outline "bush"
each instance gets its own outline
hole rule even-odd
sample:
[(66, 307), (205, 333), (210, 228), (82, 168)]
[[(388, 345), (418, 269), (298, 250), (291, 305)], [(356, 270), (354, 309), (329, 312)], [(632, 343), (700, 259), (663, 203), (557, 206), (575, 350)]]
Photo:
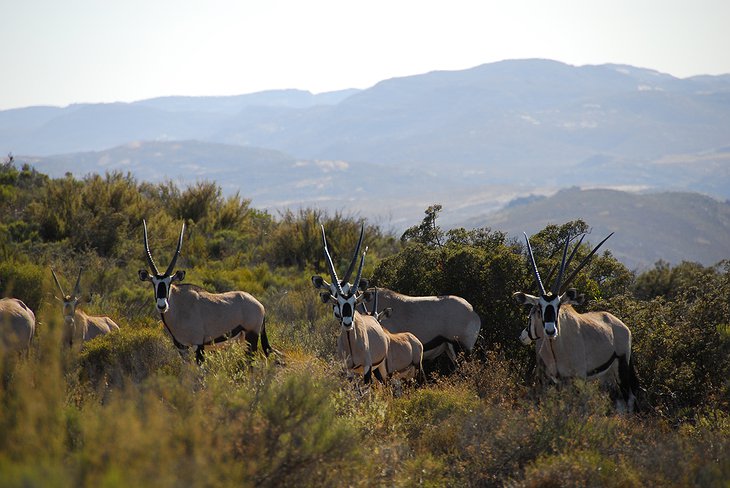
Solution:
[(125, 381), (129, 379), (135, 382), (140, 382), (161, 370), (171, 372), (179, 369), (182, 365), (180, 357), (174, 348), (169, 337), (165, 336), (160, 328), (145, 328), (123, 327), (119, 331), (98, 337), (85, 343), (79, 359), (82, 378), (94, 385), (98, 385), (106, 383), (118, 387), (123, 386)]
[(40, 266), (32, 263), (13, 260), (0, 262), (0, 289), (3, 297), (12, 297), (20, 299), (32, 310), (37, 314), (44, 296), (44, 288), (43, 284), (46, 276), (44, 269)]

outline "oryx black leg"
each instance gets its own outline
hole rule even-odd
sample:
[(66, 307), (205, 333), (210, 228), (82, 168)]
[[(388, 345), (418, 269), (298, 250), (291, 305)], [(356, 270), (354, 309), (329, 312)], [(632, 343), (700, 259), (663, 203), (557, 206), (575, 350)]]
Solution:
[(257, 350), (258, 346), (259, 334), (255, 332), (245, 332), (245, 338), (248, 345), (248, 350), (250, 354), (254, 354)]
[(377, 380), (383, 384), (385, 384), (385, 380), (382, 375), (379, 369), (376, 368), (374, 372), (374, 375)]
[(195, 359), (197, 364), (200, 365), (204, 362), (204, 346), (202, 345), (197, 345), (199, 346), (194, 346), (195, 348)]
[(368, 385), (372, 383), (372, 368), (369, 368), (367, 372), (365, 373), (364, 378), (364, 383)]

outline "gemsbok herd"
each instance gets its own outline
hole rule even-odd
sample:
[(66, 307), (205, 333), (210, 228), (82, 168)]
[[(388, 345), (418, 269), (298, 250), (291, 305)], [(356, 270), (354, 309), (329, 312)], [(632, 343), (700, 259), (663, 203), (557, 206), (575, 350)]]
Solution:
[[(362, 274), (368, 247), (363, 248), (364, 224), (347, 270), (339, 278), (327, 242), (325, 227), (321, 226), (323, 252), (330, 282), (321, 276), (312, 276), (312, 284), (319, 292), (321, 301), (332, 306), (334, 317), (340, 326), (336, 350), (349, 374), (361, 375), (366, 385), (372, 383), (372, 376), (383, 383), (403, 378), (425, 381), (423, 363), (445, 355), (455, 366), (460, 354), (468, 357), (475, 347), (481, 328), (481, 320), (470, 303), (458, 296), (434, 296), (412, 297), (384, 288), (370, 287)], [(621, 320), (607, 312), (578, 313), (572, 306), (583, 303), (584, 297), (569, 285), (610, 235), (602, 241), (565, 277), (584, 235), (568, 254), (571, 238), (566, 238), (556, 279), (548, 290), (543, 283), (529, 239), (525, 233), (528, 262), (536, 282), (538, 295), (517, 292), (512, 295), (518, 304), (529, 305), (528, 324), (519, 337), (524, 344), (533, 344), (541, 380), (558, 383), (571, 378), (600, 379), (618, 390), (617, 409), (634, 412), (639, 385), (632, 354), (631, 331)], [(211, 293), (196, 285), (184, 284), (185, 271), (175, 269), (182, 249), (185, 227), (183, 222), (174, 255), (164, 272), (160, 272), (150, 250), (146, 221), (143, 221), (143, 247), (148, 269), (138, 270), (139, 279), (152, 285), (156, 308), (165, 331), (182, 356), (192, 349), (199, 364), (204, 360), (204, 348), (233, 339), (245, 340), (250, 354), (257, 350), (259, 341), (266, 357), (277, 351), (270, 345), (266, 331), (265, 308), (254, 296), (242, 291)], [(110, 317), (88, 315), (78, 308), (80, 303), (91, 301), (89, 296), (81, 296), (81, 268), (71, 294), (66, 294), (55, 270), (51, 269), (53, 280), (61, 296), (56, 298), (63, 303), (64, 343), (71, 346), (120, 329)], [(28, 351), (36, 328), (35, 315), (21, 300), (3, 297), (0, 302), (0, 351)]]

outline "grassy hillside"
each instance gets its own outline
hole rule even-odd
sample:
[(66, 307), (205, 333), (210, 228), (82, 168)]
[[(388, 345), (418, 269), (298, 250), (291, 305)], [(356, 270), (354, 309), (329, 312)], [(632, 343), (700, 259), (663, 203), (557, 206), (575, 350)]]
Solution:
[[(474, 354), (453, 372), (436, 364), (425, 386), (364, 385), (348, 378), (334, 351), (338, 329), (330, 307), (321, 304), (309, 276), (326, 273), (318, 225), (325, 224), (336, 266), (347, 266), (362, 220), (310, 210), (272, 215), (251, 208), (241, 196), (224, 198), (216, 185), (200, 184), (182, 189), (172, 184), (142, 183), (120, 174), (52, 179), (31, 169), (0, 166), (0, 292), (23, 299), (38, 315), (37, 334), (28, 355), (0, 354), (0, 486), (14, 486), (724, 486), (730, 479), (730, 266), (662, 265), (636, 276), (609, 253), (601, 253), (576, 278), (575, 285), (591, 299), (583, 310), (609, 310), (633, 329), (635, 358), (642, 383), (640, 415), (618, 415), (608, 393), (595, 384), (576, 381), (559, 388), (540, 388), (530, 368), (534, 352), (516, 340), (528, 313), (512, 301), (511, 293), (535, 288), (521, 243), (488, 229), (440, 229), (435, 206), (399, 239), (365, 220), (365, 242), (370, 248), (364, 274), (376, 284), (415, 294), (459, 294), (472, 302), (484, 325)], [(136, 275), (145, 265), (140, 219), (147, 218), (152, 252), (161, 268), (172, 255), (182, 220), (188, 224), (178, 268), (187, 270), (186, 280), (212, 291), (247, 290), (265, 304), (270, 341), (283, 355), (250, 357), (241, 342), (210, 350), (202, 367), (178, 354), (154, 313), (154, 291)], [(49, 266), (70, 281), (83, 265), (82, 290), (94, 294), (86, 312), (111, 315), (122, 330), (69, 349), (61, 341), (64, 326)], [(554, 251), (566, 236), (587, 230), (585, 222), (573, 221), (545, 227), (531, 237), (539, 267), (546, 270), (557, 260)], [(585, 244), (576, 254), (579, 259), (591, 249)]]
[(610, 245), (612, 252), (618, 259), (631, 268), (638, 267), (644, 269), (661, 259), (676, 263), (686, 260), (710, 265), (727, 258), (730, 248), (730, 205), (699, 194), (672, 192), (642, 194), (610, 190), (582, 190), (572, 187), (547, 198), (537, 198), (510, 206), (498, 212), (469, 220), (461, 224), (467, 227), (487, 226), (505, 231), (514, 236), (521, 236), (522, 232), (534, 233), (551, 223), (555, 224), (581, 218), (591, 223), (596, 238), (616, 231)]

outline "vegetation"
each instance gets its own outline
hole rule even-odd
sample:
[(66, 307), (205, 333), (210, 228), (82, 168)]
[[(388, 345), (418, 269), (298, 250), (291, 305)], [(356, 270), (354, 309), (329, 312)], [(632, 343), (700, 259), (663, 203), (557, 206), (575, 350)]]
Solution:
[[(241, 196), (223, 197), (217, 185), (205, 182), (181, 190), (171, 183), (152, 185), (119, 173), (52, 179), (10, 162), (0, 167), (0, 292), (22, 299), (37, 312), (39, 326), (29, 355), (6, 354), (0, 362), (0, 486), (705, 486), (727, 486), (730, 477), (730, 261), (708, 268), (689, 262), (672, 267), (663, 262), (636, 276), (606, 251), (595, 257), (573, 283), (591, 299), (581, 310), (606, 309), (624, 320), (633, 331), (636, 361), (643, 388), (639, 416), (618, 415), (600, 385), (578, 381), (560, 388), (538, 388), (530, 369), (535, 354), (516, 340), (528, 314), (511, 299), (513, 291), (535, 291), (522, 243), (494, 229), (441, 229), (438, 224), (439, 205), (428, 208), (423, 221), (406, 231), (400, 239), (358, 219), (311, 210), (273, 215), (255, 209)], [(450, 374), (433, 374), (425, 386), (408, 385), (401, 395), (381, 384), (365, 390), (350, 383), (334, 354), (337, 329), (329, 308), (320, 303), (309, 276), (325, 273), (319, 224), (325, 225), (333, 256), (344, 269), (362, 224), (370, 250), (364, 273), (375, 284), (410, 294), (458, 294), (471, 302), (484, 323), (476, 354)], [(137, 278), (137, 269), (145, 267), (141, 238), (143, 217), (148, 221), (152, 251), (159, 261), (171, 258), (182, 221), (188, 226), (178, 267), (187, 271), (187, 280), (213, 291), (240, 289), (253, 293), (266, 307), (269, 338), (284, 358), (249, 357), (242, 342), (207, 350), (206, 362), (200, 368), (189, 358), (181, 358), (155, 318), (152, 291)], [(61, 344), (62, 320), (49, 270), (50, 265), (71, 277), (83, 266), (82, 287), (94, 296), (86, 311), (112, 316), (122, 329), (71, 351)], [(549, 226), (530, 238), (542, 273), (547, 274), (559, 259), (563, 239), (589, 229), (584, 221)], [(591, 251), (584, 243), (575, 259)]]

